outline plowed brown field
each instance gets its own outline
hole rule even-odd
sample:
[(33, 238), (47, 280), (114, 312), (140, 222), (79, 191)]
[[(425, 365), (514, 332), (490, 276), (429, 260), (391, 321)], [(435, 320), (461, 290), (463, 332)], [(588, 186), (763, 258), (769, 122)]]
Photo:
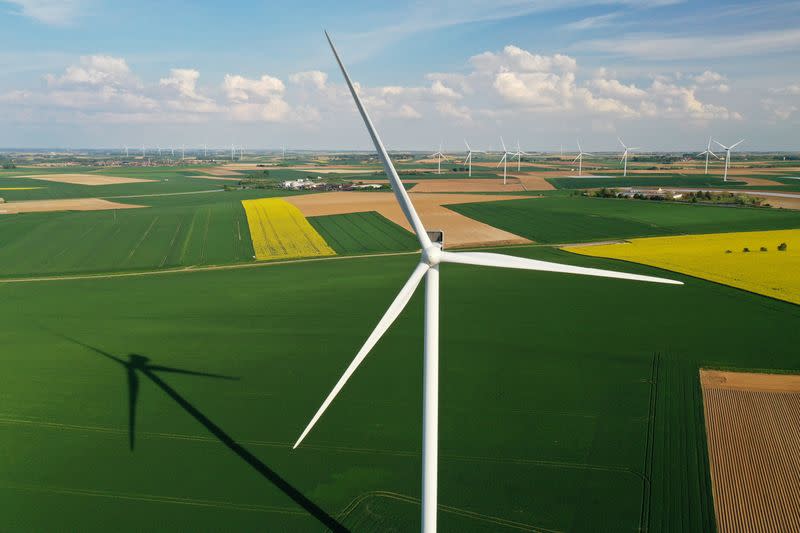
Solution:
[[(530, 243), (528, 239), (474, 220), (444, 207), (447, 204), (498, 201), (514, 199), (529, 199), (535, 201), (532, 196), (504, 195), (461, 194), (454, 193), (443, 194), (411, 193), (412, 200), (426, 228), (444, 230), (446, 247), (459, 247)], [(410, 226), (402, 212), (393, 194), (388, 192), (328, 192), (324, 193), (285, 197), (285, 200), (297, 206), (306, 217), (374, 211), (410, 231)]]
[(722, 532), (755, 532), (800, 531), (800, 376), (716, 371), (700, 369), (700, 376), (704, 405), (714, 505), (718, 531)]

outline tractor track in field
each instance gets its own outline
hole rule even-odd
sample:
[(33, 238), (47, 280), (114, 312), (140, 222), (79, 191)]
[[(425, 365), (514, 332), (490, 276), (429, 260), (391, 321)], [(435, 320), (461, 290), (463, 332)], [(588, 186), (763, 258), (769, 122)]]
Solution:
[[(317, 257), (297, 259), (226, 264), (220, 265), (194, 265), (176, 268), (127, 272), (113, 272), (86, 274), (71, 274), (51, 276), (0, 278), (0, 284), (24, 283), (105, 279), (200, 272), (210, 271), (243, 269), (280, 266), (289, 264), (306, 263), (322, 261), (336, 261), (398, 256), (420, 254), (419, 250), (412, 251)], [(600, 244), (612, 244), (626, 242), (623, 240), (577, 243), (539, 244), (531, 244), (508, 246), (495, 246), (457, 249), (460, 251), (477, 250), (481, 251), (494, 250), (508, 250), (532, 248), (559, 248), (567, 246), (588, 246)]]

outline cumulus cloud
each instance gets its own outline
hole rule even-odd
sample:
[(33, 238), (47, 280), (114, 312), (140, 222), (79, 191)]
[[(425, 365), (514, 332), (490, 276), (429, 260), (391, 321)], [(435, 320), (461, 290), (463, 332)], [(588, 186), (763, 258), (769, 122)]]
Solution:
[(125, 59), (106, 55), (81, 56), (78, 65), (69, 65), (61, 76), (47, 75), (45, 79), (49, 85), (54, 86), (87, 85), (92, 86), (128, 86), (137, 84), (137, 80), (133, 75)]
[(311, 71), (305, 71), (289, 75), (289, 81), (295, 84), (301, 85), (308, 84), (314, 88), (321, 91), (326, 88), (327, 80), (328, 77), (326, 73), (316, 70)]
[(228, 99), (238, 102), (245, 102), (252, 99), (256, 99), (273, 98), (284, 93), (286, 89), (285, 85), (282, 80), (266, 74), (262, 75), (260, 79), (249, 79), (239, 75), (226, 74), (223, 83), (223, 87)]

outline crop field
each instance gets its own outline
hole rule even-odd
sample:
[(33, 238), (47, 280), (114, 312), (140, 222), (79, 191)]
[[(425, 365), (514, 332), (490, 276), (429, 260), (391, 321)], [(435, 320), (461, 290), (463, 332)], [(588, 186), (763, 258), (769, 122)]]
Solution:
[(308, 218), (309, 222), (330, 246), (340, 255), (402, 251), (408, 251), (418, 249), (419, 245), (415, 237), (408, 231), (375, 212), (360, 212), (348, 214), (313, 217)]
[(663, 176), (625, 177), (608, 176), (593, 178), (548, 178), (549, 182), (559, 189), (572, 189), (630, 187), (696, 187), (731, 188), (745, 185), (744, 181), (736, 181), (735, 177), (725, 183), (721, 177), (695, 176), (681, 176), (667, 175)]
[[(728, 233), (635, 239), (627, 243), (569, 247), (564, 250), (584, 255), (617, 259), (645, 264), (721, 283), (760, 294), (800, 304), (800, 229), (771, 231)], [(785, 244), (786, 250), (778, 249)]]
[(716, 517), (719, 532), (752, 531), (800, 531), (800, 488), (797, 483), (800, 436), (797, 429), (800, 422), (800, 376), (773, 374), (700, 370), (700, 376), (704, 401)]
[[(107, 279), (0, 284), (0, 359), (4, 367), (0, 421), (0, 496), (9, 512), (0, 513), (0, 528), (11, 530), (144, 530), (323, 530), (335, 520), (352, 529), (417, 528), (419, 508), (422, 306), (419, 293), (299, 450), (291, 451), (291, 445), (413, 267), (415, 257), (390, 256), (290, 264), (264, 263), (249, 268)], [(442, 280), (440, 524), (443, 531), (596, 530), (708, 530), (714, 524), (698, 374), (699, 366), (755, 367), (797, 372), (798, 306), (675, 274), (687, 284), (679, 287), (445, 265)], [(514, 254), (604, 268), (620, 264), (544, 248), (517, 248)], [(664, 272), (631, 263), (624, 270), (661, 276)], [(129, 374), (137, 376), (138, 394), (130, 396)], [(731, 324), (747, 324), (732, 335)], [(665, 335), (664, 324), (680, 334)]]
[[(153, 181), (102, 185), (85, 185), (52, 181), (43, 181), (38, 179), (18, 177), (31, 174), (43, 175), (47, 174), (64, 175), (64, 169), (54, 169), (60, 172), (40, 172), (47, 169), (37, 169), (33, 172), (29, 168), (10, 171), (0, 171), (0, 188), (24, 188), (28, 190), (15, 190), (1, 191), (0, 196), (7, 201), (96, 197), (112, 198), (122, 196), (183, 193), (222, 188), (220, 184), (203, 180), (197, 180), (188, 177), (193, 171), (184, 169), (177, 171), (173, 168), (135, 169), (107, 169), (97, 173), (101, 175), (147, 179)], [(71, 173), (81, 176), (89, 176), (93, 174), (83, 169), (82, 173), (75, 169), (70, 169)]]
[(152, 207), (111, 211), (36, 213), (0, 216), (0, 276), (24, 276), (147, 269), (251, 261), (253, 253), (246, 219), (239, 195), (215, 194), (145, 198)]
[(551, 196), (535, 200), (516, 200), (475, 204), (448, 205), (448, 208), (482, 222), (541, 243), (573, 243), (635, 237), (656, 236), (692, 233), (707, 233), (794, 228), (800, 227), (800, 212), (757, 208), (737, 208), (690, 205), (662, 202), (576, 197)]
[(251, 199), (242, 201), (245, 210), (256, 259), (261, 260), (286, 259), (335, 255), (336, 253), (306, 219), (297, 207), (283, 199), (277, 198)]

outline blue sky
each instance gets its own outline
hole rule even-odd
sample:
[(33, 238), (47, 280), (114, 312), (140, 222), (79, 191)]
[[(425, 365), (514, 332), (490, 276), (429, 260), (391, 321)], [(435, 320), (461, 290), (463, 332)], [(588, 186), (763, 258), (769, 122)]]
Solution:
[(694, 149), (711, 133), (725, 141), (746, 137), (750, 149), (797, 149), (800, 120), (800, 75), (796, 66), (800, 43), (800, 2), (684, 2), (668, 0), (528, 1), (523, 0), (394, 2), (388, 7), (377, 2), (232, 2), (174, 1), (125, 4), (101, 0), (0, 0), (2, 18), (0, 93), (0, 145), (41, 147), (197, 144), (269, 147), (360, 149), (370, 146), (321, 32), (330, 30), (388, 144), (395, 149), (461, 148), (464, 136), (481, 148), (497, 148), (500, 135), (529, 149), (573, 149), (578, 136), (587, 150), (613, 149), (617, 136), (648, 149)]

